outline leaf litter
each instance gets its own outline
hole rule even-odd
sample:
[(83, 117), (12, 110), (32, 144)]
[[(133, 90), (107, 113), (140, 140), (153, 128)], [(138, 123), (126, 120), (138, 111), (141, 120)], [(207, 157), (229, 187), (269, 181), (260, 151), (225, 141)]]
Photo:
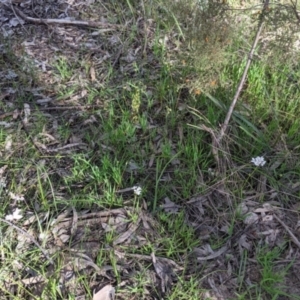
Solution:
[[(198, 239), (203, 243), (201, 247), (195, 247), (176, 261), (153, 253), (146, 255), (134, 253), (149, 243), (154, 244), (160, 234), (156, 219), (145, 210), (136, 210), (132, 207), (109, 209), (97, 209), (77, 210), (72, 208), (60, 214), (24, 212), (24, 220), (19, 218), (17, 203), (24, 193), (9, 190), (8, 195), (12, 201), (10, 207), (12, 213), (6, 221), (18, 223), (7, 223), (4, 239), (14, 239), (16, 243), (15, 252), (17, 257), (26, 251), (39, 249), (38, 262), (28, 268), (23, 260), (15, 260), (11, 270), (7, 271), (5, 282), (1, 283), (11, 294), (16, 294), (16, 286), (20, 284), (33, 291), (38, 296), (42, 294), (43, 284), (56, 275), (62, 295), (76, 294), (77, 299), (86, 299), (86, 291), (77, 280), (82, 274), (91, 278), (90, 290), (100, 290), (92, 296), (97, 300), (113, 299), (115, 294), (122, 299), (129, 299), (129, 294), (118, 292), (118, 287), (135, 286), (134, 274), (145, 272), (149, 280), (145, 285), (143, 293), (145, 299), (162, 299), (177, 281), (176, 277), (202, 273), (199, 287), (211, 289), (204, 296), (214, 299), (228, 299), (233, 296), (232, 290), (237, 287), (240, 262), (243, 252), (247, 251), (252, 258), (248, 259), (245, 283), (250, 286), (259, 281), (261, 276), (254, 250), (258, 244), (266, 244), (271, 249), (276, 246), (283, 250), (282, 261), (292, 262), (299, 259), (299, 218), (296, 212), (283, 210), (279, 203), (281, 194), (269, 188), (265, 177), (261, 175), (258, 189), (240, 204), (234, 213), (242, 217), (235, 227), (231, 228), (232, 203), (230, 199), (231, 195), (221, 182), (200, 195), (196, 195), (180, 205), (166, 197), (160, 208), (169, 216), (183, 212), (185, 216), (185, 222), (195, 230)], [(20, 135), (15, 137), (20, 121), (41, 155), (52, 154), (62, 155), (87, 151), (91, 145), (86, 143), (80, 133), (82, 128), (98, 122), (99, 115), (96, 109), (101, 108), (106, 112), (107, 102), (97, 99), (95, 106), (82, 106), (88, 99), (87, 86), (90, 81), (100, 90), (108, 78), (105, 62), (111, 62), (112, 67), (119, 71), (119, 77), (129, 76), (133, 78), (139, 76), (135, 71), (137, 61), (144, 69), (147, 64), (157, 64), (150, 51), (155, 35), (155, 25), (153, 20), (144, 18), (136, 21), (130, 21), (121, 28), (94, 28), (89, 32), (80, 26), (53, 26), (49, 21), (47, 26), (27, 23), (30, 19), (19, 19), (11, 9), (0, 6), (1, 28), (3, 34), (19, 41), (22, 30), (34, 32), (33, 36), (24, 36), (22, 43), (25, 54), (32, 58), (39, 72), (40, 80), (47, 84), (40, 90), (28, 86), (22, 87), (22, 73), (12, 68), (0, 73), (0, 78), (4, 83), (0, 98), (5, 103), (1, 108), (1, 119), (10, 119), (0, 124), (11, 130), (6, 137), (1, 155), (7, 160), (25, 144), (20, 145)], [(37, 4), (32, 12), (32, 1), (11, 1), (30, 18), (38, 15), (40, 19), (53, 19), (56, 15), (62, 20), (57, 23), (77, 24), (71, 20), (79, 17), (79, 11), (85, 9), (90, 20), (102, 18), (101, 22), (106, 23), (111, 17), (105, 9), (93, 11), (87, 1), (59, 1), (48, 6)], [(89, 72), (85, 73), (79, 69), (78, 74), (72, 74), (68, 82), (62, 82), (53, 66), (60, 52), (66, 57), (72, 57), (74, 50), (81, 51), (82, 57), (87, 56), (90, 60)], [(148, 129), (158, 128), (156, 137), (153, 141), (153, 153), (148, 162), (148, 169), (156, 165), (155, 156), (163, 152), (162, 143), (167, 133), (157, 123), (149, 118)], [(139, 35), (146, 34), (149, 44), (144, 44), (124, 47), (122, 35), (131, 26), (137, 26)], [(294, 279), (298, 270), (294, 266), (286, 277), (286, 290), (292, 294), (300, 294)], [(72, 134), (64, 139), (60, 138), (57, 125), (61, 119), (67, 119), (69, 124), (75, 127)], [(40, 134), (35, 135), (35, 123), (41, 115), (50, 121)], [(299, 191), (299, 181), (287, 182), (283, 179), (284, 193)], [(115, 265), (106, 258), (106, 265), (97, 266), (98, 253), (114, 256)], [(31, 101), (18, 108), (14, 99), (25, 93), (31, 97)], [(73, 85), (79, 87), (73, 94), (57, 98), (56, 93)], [(176, 49), (178, 45), (172, 44), (172, 36), (163, 36), (160, 40), (163, 46)], [(1, 186), (11, 181), (11, 175), (3, 176), (4, 172), (9, 173), (9, 167), (1, 167)], [(133, 161), (128, 164), (128, 172), (134, 172), (147, 165), (146, 159), (141, 166)], [(21, 175), (29, 178), (30, 187), (37, 185), (38, 180), (31, 177), (32, 167)], [(64, 178), (70, 160), (62, 160), (64, 172), (52, 171)], [(46, 274), (37, 276), (38, 264), (46, 264)], [(173, 155), (176, 155), (176, 144), (172, 136), (168, 136)], [(105, 144), (104, 138), (101, 146), (105, 152), (114, 152), (114, 148)], [(172, 181), (169, 172), (159, 178), (163, 182)], [(181, 164), (180, 160), (172, 160), (169, 171)], [(112, 243), (108, 244), (105, 237), (110, 233), (114, 235)], [(13, 46), (15, 54), (21, 54), (19, 43)], [(265, 196), (265, 203), (256, 202), (262, 192)], [(282, 163), (283, 159), (271, 165), (274, 170)], [(18, 276), (11, 274), (17, 270), (27, 270)], [(20, 88), (11, 88), (11, 81), (20, 84)], [(157, 103), (156, 114), (160, 114), (163, 108)], [(121, 275), (121, 281), (116, 279), (115, 268)], [(63, 266), (59, 272), (52, 265), (59, 264)], [(53, 191), (52, 198), (60, 195), (60, 191)], [(48, 29), (53, 40), (49, 43)], [(5, 49), (1, 47), (1, 54), (5, 55)], [(108, 40), (103, 44), (98, 38)], [(53, 91), (49, 92), (49, 86), (55, 87)], [(294, 243), (286, 244), (288, 238)], [(89, 114), (88, 118), (83, 118), (83, 114)], [(161, 291), (153, 296), (156, 289)], [(279, 270), (281, 262), (277, 261)], [(26, 141), (25, 146), (31, 143)]]

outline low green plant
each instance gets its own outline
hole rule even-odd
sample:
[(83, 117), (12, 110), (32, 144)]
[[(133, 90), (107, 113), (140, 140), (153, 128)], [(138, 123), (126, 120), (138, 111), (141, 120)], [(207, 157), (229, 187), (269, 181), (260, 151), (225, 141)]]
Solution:
[(62, 81), (65, 81), (71, 78), (73, 74), (73, 69), (70, 65), (67, 59), (63, 57), (59, 57), (54, 65), (55, 66)]
[(279, 247), (275, 247), (272, 249), (264, 248), (258, 251), (257, 260), (261, 268), (261, 281), (258, 283), (263, 293), (265, 293), (273, 299), (276, 299), (281, 296), (285, 296), (291, 299), (300, 299), (300, 297), (293, 295), (289, 295), (284, 292), (284, 279), (287, 272), (291, 266), (292, 262), (288, 265), (281, 271), (274, 271), (274, 262), (279, 258), (282, 251)]
[(166, 235), (163, 233), (170, 233), (167, 238), (163, 238), (159, 241), (162, 245), (161, 250), (167, 257), (171, 257), (179, 255), (181, 253), (185, 253), (190, 251), (195, 247), (199, 245), (199, 240), (196, 238), (194, 230), (188, 226), (185, 222), (185, 217), (183, 212), (177, 213), (179, 214), (170, 215), (163, 212), (159, 212), (157, 217), (160, 223), (162, 224), (161, 228), (162, 232), (161, 231), (161, 236)]

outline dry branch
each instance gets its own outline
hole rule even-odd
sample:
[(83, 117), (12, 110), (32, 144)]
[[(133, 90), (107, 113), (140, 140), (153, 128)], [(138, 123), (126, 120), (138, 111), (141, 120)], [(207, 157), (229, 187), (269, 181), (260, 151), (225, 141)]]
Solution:
[(292, 8), (295, 15), (297, 19), (299, 24), (300, 24), (300, 18), (299, 11), (297, 9), (297, 0), (295, 2), (292, 0), (290, 0), (292, 4)]
[(288, 227), (279, 217), (275, 214), (273, 215), (274, 217), (282, 226), (287, 231), (295, 245), (300, 249), (300, 243), (296, 237), (291, 231)]
[(253, 57), (254, 52), (258, 43), (264, 23), (264, 18), (263, 18), (268, 8), (269, 0), (268, 0), (266, 1), (265, 1), (263, 9), (261, 14), (260, 19), (259, 25), (257, 31), (252, 47), (248, 56), (248, 59), (241, 79), (237, 89), (234, 97), (227, 113), (224, 123), (221, 128), (220, 132), (217, 139), (217, 144), (219, 144), (223, 138), (227, 130), (229, 122), (238, 99), (245, 83), (249, 68), (251, 64)]
[[(35, 112), (44, 111), (63, 110), (78, 110), (85, 111), (91, 109), (101, 108), (103, 106), (99, 105), (74, 105), (70, 106), (51, 106), (47, 107), (31, 108), (30, 109)], [(17, 113), (20, 114), (21, 112), (18, 113), (15, 110), (12, 111), (0, 114), (0, 120), (12, 116)], [(1, 98), (0, 100), (1, 102)]]
[(253, 58), (254, 52), (258, 43), (263, 27), (264, 21), (264, 17), (268, 10), (269, 4), (269, 0), (266, 0), (264, 4), (263, 9), (261, 13), (258, 27), (256, 35), (250, 51), (249, 53), (247, 62), (241, 79), (237, 89), (234, 97), (230, 106), (223, 124), (218, 134), (211, 130), (203, 129), (209, 131), (212, 139), (212, 150), (216, 163), (218, 167), (218, 171), (221, 173), (225, 171), (222, 165), (223, 160), (220, 160), (219, 153), (221, 149), (221, 143), (226, 132), (236, 104), (238, 100), (246, 80), (247, 74)]
[(16, 14), (25, 21), (36, 24), (45, 24), (49, 25), (53, 24), (64, 25), (71, 25), (76, 26), (93, 27), (98, 28), (100, 27), (121, 28), (123, 27), (119, 25), (100, 22), (92, 21), (75, 20), (63, 19), (50, 19), (34, 18), (30, 17), (25, 14), (15, 6), (11, 6), (11, 7), (4, 3), (3, 3), (6, 7), (12, 9), (14, 12)]
[(21, 228), (15, 225), (9, 221), (4, 219), (0, 218), (0, 222), (6, 223), (8, 225), (12, 227), (18, 231), (22, 234), (30, 239), (40, 250), (47, 259), (51, 265), (54, 265), (54, 263), (52, 259), (51, 259), (47, 253), (39, 244), (34, 237), (27, 232)]
[(224, 122), (221, 128), (219, 135), (217, 139), (217, 144), (219, 144), (224, 136), (228, 127), (229, 122), (233, 113), (235, 106), (245, 83), (249, 68), (251, 64), (253, 57), (254, 52), (258, 43), (263, 26), (263, 22), (260, 22), (260, 24), (257, 31), (255, 39), (248, 57), (247, 63), (244, 70), (243, 74), (238, 87), (237, 89), (234, 97), (228, 111)]

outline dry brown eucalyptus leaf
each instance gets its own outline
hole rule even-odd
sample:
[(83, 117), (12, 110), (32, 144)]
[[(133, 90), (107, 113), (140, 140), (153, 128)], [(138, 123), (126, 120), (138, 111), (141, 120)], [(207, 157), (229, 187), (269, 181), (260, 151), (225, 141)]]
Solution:
[(133, 236), (134, 232), (136, 231), (139, 226), (141, 220), (140, 216), (136, 222), (137, 223), (131, 223), (128, 228), (128, 230), (119, 236), (113, 243), (115, 245), (116, 245), (120, 244), (124, 242)]
[(244, 220), (244, 224), (249, 225), (254, 223), (259, 219), (258, 215), (252, 212), (251, 212), (247, 214), (245, 219)]
[(115, 288), (111, 285), (107, 285), (105, 286), (93, 296), (93, 300), (114, 300), (115, 298)]
[(178, 211), (181, 207), (181, 206), (176, 204), (173, 202), (167, 197), (165, 197), (164, 200), (165, 203), (160, 206), (164, 209), (164, 211), (167, 213), (174, 214), (178, 213)]
[(92, 66), (90, 69), (90, 74), (91, 80), (93, 83), (96, 79), (96, 75), (95, 68)]

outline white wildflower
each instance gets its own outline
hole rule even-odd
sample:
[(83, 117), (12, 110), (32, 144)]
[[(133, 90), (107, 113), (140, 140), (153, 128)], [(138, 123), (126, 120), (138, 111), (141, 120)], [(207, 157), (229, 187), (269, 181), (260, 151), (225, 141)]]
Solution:
[(12, 200), (19, 201), (24, 201), (25, 199), (23, 195), (14, 194), (13, 192), (9, 192), (9, 195)]
[(21, 213), (21, 210), (18, 208), (16, 208), (14, 212), (10, 215), (5, 216), (5, 219), (9, 221), (18, 220), (19, 220), (23, 217)]
[(40, 233), (38, 238), (39, 238), (40, 241), (46, 241), (47, 240), (49, 236), (48, 232), (44, 232), (46, 231)]
[(133, 186), (133, 188), (132, 188), (134, 192), (135, 195), (141, 195), (142, 191), (142, 188), (138, 186)]
[(251, 162), (256, 166), (264, 166), (266, 162), (264, 158), (265, 157), (260, 156), (262, 157), (259, 156), (258, 157), (252, 158)]

